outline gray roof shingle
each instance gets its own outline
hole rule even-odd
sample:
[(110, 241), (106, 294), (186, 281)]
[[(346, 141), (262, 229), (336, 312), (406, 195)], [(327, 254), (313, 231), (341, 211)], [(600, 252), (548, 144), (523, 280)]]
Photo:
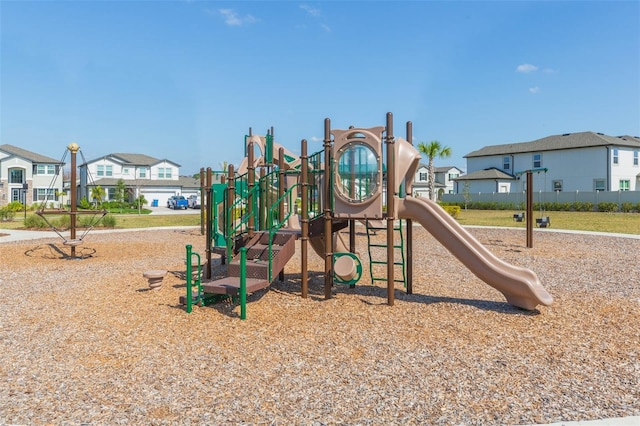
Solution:
[(502, 180), (515, 180), (516, 178), (509, 174), (503, 172), (495, 168), (490, 168), (488, 169), (472, 172), (454, 179), (454, 181), (482, 180), (493, 180), (497, 179)]
[(545, 151), (582, 148), (600, 146), (622, 146), (640, 148), (640, 138), (632, 136), (621, 136), (615, 137), (593, 132), (580, 132), (578, 133), (569, 133), (561, 135), (555, 135), (529, 142), (516, 143), (486, 146), (478, 150), (470, 152), (465, 158), (510, 154)]
[[(147, 179), (143, 180), (123, 180), (128, 187), (133, 187), (137, 186), (144, 187), (179, 187), (187, 189), (200, 189), (200, 184), (199, 179), (195, 179), (190, 176), (179, 176), (179, 180), (169, 180), (165, 179), (157, 180), (151, 180)], [(90, 186), (116, 186), (119, 180), (118, 178), (101, 178), (89, 183)]]
[(32, 162), (32, 163), (45, 164), (60, 164), (60, 160), (58, 160), (36, 153), (8, 144), (4, 144), (0, 146), (0, 151), (4, 151), (8, 154), (16, 156)]

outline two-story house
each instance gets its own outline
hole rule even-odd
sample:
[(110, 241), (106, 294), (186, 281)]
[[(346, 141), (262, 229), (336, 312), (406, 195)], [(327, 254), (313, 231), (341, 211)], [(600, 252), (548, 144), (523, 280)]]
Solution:
[(611, 136), (593, 132), (580, 132), (550, 136), (529, 142), (487, 146), (466, 155), (468, 173), (456, 179), (455, 193), (459, 194), (463, 192), (463, 184), (470, 193), (492, 192), (501, 193), (512, 193), (522, 191), (522, 184), (518, 177), (523, 172), (530, 170), (545, 170), (544, 178), (537, 181), (535, 191), (555, 192), (640, 191), (640, 138), (632, 136)]
[[(434, 188), (439, 200), (443, 194), (453, 194), (455, 190), (455, 179), (459, 177), (462, 173), (462, 170), (454, 166), (445, 166), (441, 167), (434, 167), (435, 177), (435, 183)], [(428, 166), (421, 163), (416, 171), (413, 183), (413, 196), (428, 198), (429, 189), (428, 180)]]
[(58, 160), (4, 143), (0, 148), (0, 207), (16, 200), (26, 205), (46, 201), (54, 207), (59, 207), (62, 201), (63, 179), (63, 164)]
[(122, 179), (126, 185), (128, 201), (132, 201), (141, 195), (151, 204), (164, 205), (169, 197), (180, 194), (186, 196), (193, 194), (198, 194), (200, 188), (198, 179), (179, 175), (180, 165), (167, 159), (157, 159), (144, 154), (112, 153), (79, 165), (79, 198), (85, 197), (91, 201), (91, 192), (93, 187), (100, 186), (104, 189), (106, 197), (103, 201), (114, 200), (118, 181)]

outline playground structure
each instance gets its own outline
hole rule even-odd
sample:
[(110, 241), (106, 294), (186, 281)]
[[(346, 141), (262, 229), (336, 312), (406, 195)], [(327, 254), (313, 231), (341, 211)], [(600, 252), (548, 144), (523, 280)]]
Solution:
[[(60, 162), (60, 167), (64, 166), (67, 153), (70, 153), (71, 166), (70, 167), (70, 205), (68, 210), (63, 208), (47, 208), (57, 176), (55, 176), (46, 192), (45, 200), (41, 204), (35, 213), (43, 219), (46, 223), (62, 240), (64, 245), (69, 246), (71, 250), (70, 259), (76, 259), (76, 247), (82, 244), (86, 235), (93, 229), (108, 212), (104, 209), (98, 210), (78, 210), (77, 205), (77, 153), (80, 152), (85, 163), (87, 163), (77, 143), (73, 142), (68, 145)], [(63, 217), (68, 216), (68, 220), (61, 221), (68, 224), (69, 238), (63, 234), (66, 230), (56, 226), (50, 218)], [(85, 230), (78, 235), (77, 230), (78, 226), (77, 219), (78, 215), (90, 215), (89, 221), (83, 227)]]
[[(308, 277), (307, 262), (309, 245), (324, 261), (324, 298), (331, 298), (334, 282), (354, 286), (362, 277), (362, 264), (355, 250), (355, 222), (364, 223), (368, 233), (379, 231), (386, 232), (386, 244), (376, 244), (386, 250), (385, 259), (374, 261), (371, 257), (371, 243), (369, 239), (370, 263), (386, 264), (386, 278), (375, 278), (371, 268), (371, 280), (384, 279), (387, 283), (387, 304), (394, 305), (395, 282), (403, 282), (408, 294), (413, 292), (412, 226), (414, 220), (426, 229), (476, 276), (502, 293), (510, 304), (530, 311), (540, 304), (549, 306), (553, 301), (533, 271), (506, 263), (495, 256), (432, 200), (411, 196), (413, 179), (421, 158), (412, 141), (412, 123), (407, 122), (407, 139), (394, 137), (392, 113), (387, 113), (386, 126), (367, 128), (331, 129), (330, 119), (325, 119), (323, 150), (308, 156), (306, 139), (301, 141), (301, 156), (296, 156), (274, 142), (273, 129), (265, 136), (249, 135), (245, 137), (245, 157), (236, 173), (232, 165), (220, 184), (211, 184), (211, 170), (207, 169), (203, 207), (206, 211), (206, 260), (203, 265), (199, 254), (186, 247), (186, 295), (180, 298), (189, 313), (194, 304), (207, 304), (221, 296), (240, 298), (241, 318), (246, 318), (246, 295), (269, 286), (277, 274), (282, 280), (284, 268), (295, 252), (295, 240), (300, 238), (301, 260), (301, 297), (308, 297)], [(223, 263), (228, 260), (227, 277), (211, 279), (211, 253), (221, 254)], [(350, 241), (344, 242), (339, 231), (348, 228)], [(197, 265), (198, 273), (193, 273), (193, 265)]]

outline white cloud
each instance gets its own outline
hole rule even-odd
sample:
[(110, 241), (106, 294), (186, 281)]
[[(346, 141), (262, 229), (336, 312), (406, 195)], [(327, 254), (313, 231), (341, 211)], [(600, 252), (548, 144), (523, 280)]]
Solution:
[(310, 15), (313, 16), (317, 17), (321, 15), (321, 14), (320, 10), (309, 5), (305, 4), (301, 4), (299, 7)]
[[(299, 8), (307, 13), (307, 15), (311, 16), (315, 18), (320, 18), (322, 15), (320, 9), (314, 7), (307, 4), (302, 4), (298, 6), (300, 7)], [(320, 23), (320, 27), (326, 32), (331, 34), (332, 30), (330, 26), (324, 23)]]
[(537, 66), (530, 64), (520, 64), (522, 65), (518, 65), (516, 69), (516, 72), (527, 73), (534, 72), (538, 70), (539, 69)]
[(533, 87), (531, 87), (529, 88), (529, 92), (533, 94), (536, 94), (540, 92), (540, 88), (537, 86)]
[(257, 19), (251, 15), (247, 15), (243, 17), (239, 16), (235, 10), (231, 9), (219, 9), (218, 11), (224, 18), (226, 24), (230, 26), (241, 26), (245, 24), (251, 24), (257, 22)]

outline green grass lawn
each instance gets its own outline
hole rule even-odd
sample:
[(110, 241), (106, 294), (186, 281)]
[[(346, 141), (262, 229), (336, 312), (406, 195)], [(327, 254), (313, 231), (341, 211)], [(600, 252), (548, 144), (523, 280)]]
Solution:
[[(640, 235), (640, 213), (613, 213), (591, 212), (568, 212), (554, 211), (541, 213), (537, 210), (533, 216), (535, 227), (535, 219), (545, 216), (549, 216), (551, 229), (560, 229), (617, 233), (636, 234)], [(514, 222), (513, 217), (514, 211), (504, 210), (461, 210), (457, 219), (461, 225), (472, 225), (526, 228), (526, 222)]]
[[(633, 234), (640, 235), (640, 214), (636, 213), (567, 212), (552, 212), (543, 213), (550, 218), (551, 229), (563, 229)], [(200, 226), (200, 215), (196, 214), (157, 215), (137, 214), (116, 214), (116, 228), (134, 228), (180, 226)], [(513, 222), (514, 211), (504, 210), (462, 210), (457, 219), (461, 225), (471, 225), (526, 228), (525, 222)], [(11, 221), (0, 222), (0, 229), (20, 229), (24, 227), (23, 222), (24, 217), (22, 211)], [(541, 217), (540, 212), (534, 212), (534, 219)], [(35, 214), (27, 211), (28, 215)]]

